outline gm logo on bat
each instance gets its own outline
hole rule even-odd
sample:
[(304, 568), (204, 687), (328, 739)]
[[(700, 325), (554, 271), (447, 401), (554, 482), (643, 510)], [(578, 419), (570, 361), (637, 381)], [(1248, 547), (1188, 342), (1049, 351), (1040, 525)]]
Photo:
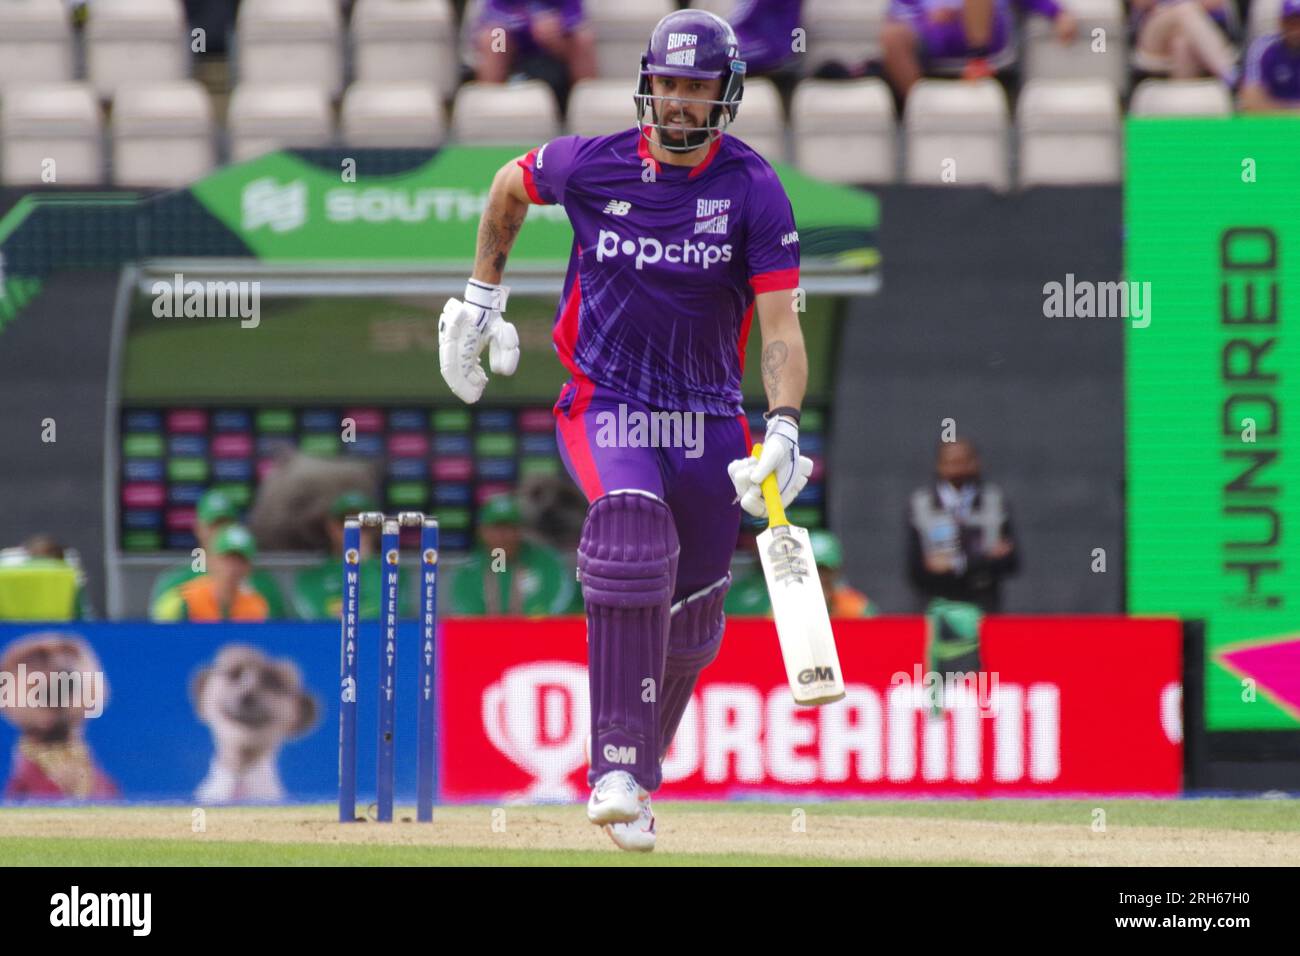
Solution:
[(831, 667), (816, 667), (805, 669), (799, 672), (798, 677), (800, 684), (805, 685), (820, 681), (835, 681), (834, 669)]

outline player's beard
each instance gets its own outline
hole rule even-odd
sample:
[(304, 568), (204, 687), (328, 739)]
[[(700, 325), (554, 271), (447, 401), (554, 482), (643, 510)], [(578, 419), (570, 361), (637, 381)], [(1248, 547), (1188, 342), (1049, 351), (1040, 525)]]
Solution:
[[(657, 108), (654, 108), (655, 122), (658, 127), (659, 139), (661, 145), (681, 150), (692, 150), (707, 145), (710, 139), (710, 133), (708, 129), (691, 126), (683, 127), (676, 127), (670, 125), (659, 118)], [(682, 118), (685, 123), (693, 124), (697, 121), (688, 114), (682, 114)]]

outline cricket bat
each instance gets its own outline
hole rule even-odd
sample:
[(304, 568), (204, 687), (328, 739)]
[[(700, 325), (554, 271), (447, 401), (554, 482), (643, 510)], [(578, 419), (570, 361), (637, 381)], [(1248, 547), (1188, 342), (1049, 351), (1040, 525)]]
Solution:
[[(828, 611), (807, 530), (790, 524), (782, 506), (776, 476), (774, 472), (763, 481), (762, 490), (768, 513), (768, 529), (758, 536), (757, 544), (771, 602), (789, 685), (796, 703), (807, 706), (816, 706), (840, 700), (845, 696), (844, 684)], [(763, 445), (755, 443), (752, 456), (758, 459)]]

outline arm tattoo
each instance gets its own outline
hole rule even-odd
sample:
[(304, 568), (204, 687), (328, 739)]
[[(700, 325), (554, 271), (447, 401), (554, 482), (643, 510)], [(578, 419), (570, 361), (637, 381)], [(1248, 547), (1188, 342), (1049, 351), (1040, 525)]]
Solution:
[(770, 399), (775, 400), (779, 392), (782, 379), (782, 369), (786, 362), (789, 352), (787, 345), (782, 341), (777, 340), (766, 344), (763, 349), (761, 361), (761, 368), (763, 381)]
[(485, 216), (480, 237), (479, 262), (488, 261), (499, 278), (505, 267), (508, 254), (522, 225), (527, 209), (525, 208), (520, 215), (513, 215), (509, 212), (504, 212), (494, 218)]

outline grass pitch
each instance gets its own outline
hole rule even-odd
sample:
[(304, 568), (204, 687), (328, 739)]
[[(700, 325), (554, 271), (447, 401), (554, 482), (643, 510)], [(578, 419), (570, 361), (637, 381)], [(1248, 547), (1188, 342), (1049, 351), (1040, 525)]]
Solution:
[(275, 808), (217, 808), (204, 811), (199, 831), (191, 807), (0, 808), (0, 865), (116, 866), (120, 865), (495, 866), (651, 865), (656, 866), (811, 865), (1297, 865), (1300, 861), (1300, 800), (996, 800), (992, 801), (878, 801), (792, 804), (664, 802), (656, 805), (659, 845), (653, 854), (620, 853), (600, 830), (586, 822), (584, 807), (468, 806), (437, 808), (433, 826), (413, 824), (409, 811), (399, 811), (399, 823), (338, 825), (334, 807), (322, 805)]

